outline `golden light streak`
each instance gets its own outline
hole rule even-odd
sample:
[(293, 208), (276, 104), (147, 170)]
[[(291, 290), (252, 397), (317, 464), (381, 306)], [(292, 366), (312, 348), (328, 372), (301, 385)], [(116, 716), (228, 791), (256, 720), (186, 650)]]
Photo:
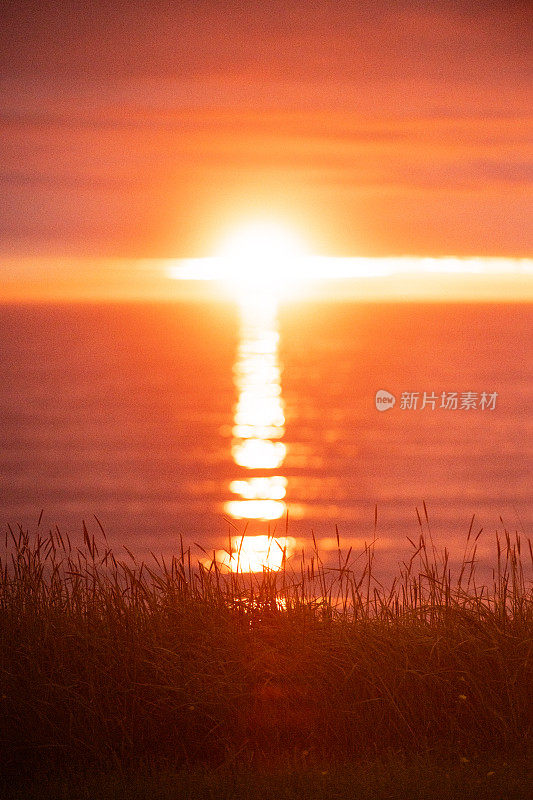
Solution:
[(269, 477), (254, 477), (243, 480), (235, 480), (230, 483), (230, 491), (246, 499), (271, 499), (280, 500), (285, 497), (287, 484), (287, 478), (280, 476), (271, 476)]
[(284, 514), (286, 509), (285, 503), (270, 499), (263, 499), (261, 500), (237, 500), (227, 501), (224, 505), (225, 512), (235, 519), (264, 520), (273, 520), (280, 519)]
[[(285, 417), (281, 392), (281, 372), (278, 360), (277, 308), (275, 299), (270, 295), (252, 293), (241, 301), (241, 336), (234, 373), (234, 380), (238, 395), (234, 416), (232, 455), (236, 465), (250, 469), (278, 469), (286, 457), (286, 447), (280, 440), (284, 434)], [(274, 500), (279, 498), (264, 495), (262, 499)], [(269, 514), (265, 519), (274, 518)], [(266, 482), (263, 486), (272, 486)], [(258, 518), (254, 512), (253, 518)]]
[[(233, 459), (236, 465), (247, 470), (267, 472), (281, 468), (286, 456), (286, 446), (281, 440), (285, 432), (285, 418), (281, 387), (281, 370), (278, 358), (277, 300), (271, 291), (250, 290), (240, 296), (241, 334), (234, 371), (234, 383), (237, 391), (231, 449)], [(230, 481), (229, 490), (235, 497), (224, 503), (224, 512), (236, 520), (270, 521), (280, 519), (286, 512), (285, 498), (288, 480), (282, 475), (255, 474)], [(244, 536), (240, 544), (242, 560), (242, 571), (256, 571), (264, 568), (279, 569), (281, 565), (279, 546), (272, 547), (272, 539), (265, 552), (266, 536)], [(241, 569), (235, 559), (222, 561), (231, 569)]]
[(278, 469), (282, 464), (286, 455), (286, 446), (280, 442), (273, 442), (269, 440), (259, 439), (245, 439), (235, 441), (232, 446), (232, 452), (235, 463), (249, 469)]
[[(502, 293), (505, 298), (533, 299), (533, 259), (493, 257), (334, 257), (311, 255), (301, 255), (289, 261), (279, 260), (277, 268), (259, 270), (258, 275), (262, 275), (263, 287), (280, 298), (300, 297), (311, 287), (322, 287), (344, 281), (364, 281), (364, 293), (360, 285), (355, 297), (363, 297), (370, 293), (373, 298), (393, 296), (401, 299), (400, 287), (407, 297), (445, 298), (449, 295), (475, 299), (481, 294), (485, 298), (501, 299)], [(240, 269), (233, 268), (223, 257), (187, 259), (168, 263), (166, 275), (176, 280), (214, 282), (232, 297), (238, 297), (250, 289), (250, 280), (234, 281)]]
[(291, 537), (282, 537), (276, 538), (266, 535), (258, 535), (256, 536), (232, 537), (231, 546), (231, 554), (223, 550), (217, 551), (215, 555), (217, 563), (233, 572), (260, 572), (266, 570), (278, 571), (283, 565), (285, 558), (290, 558), (296, 549), (296, 540)]

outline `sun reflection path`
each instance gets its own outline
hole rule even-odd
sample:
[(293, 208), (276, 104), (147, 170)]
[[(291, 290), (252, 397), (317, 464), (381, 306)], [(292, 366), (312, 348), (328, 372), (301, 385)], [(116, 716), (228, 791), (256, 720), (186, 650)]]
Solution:
[[(277, 327), (277, 304), (275, 296), (262, 293), (251, 293), (241, 299), (241, 337), (234, 372), (234, 380), (238, 395), (234, 415), (234, 425), (232, 431), (232, 454), (235, 464), (248, 470), (277, 470), (283, 464), (286, 454), (286, 446), (281, 440), (285, 431), (285, 420), (283, 402), (281, 394), (281, 373), (278, 356), (279, 333)], [(226, 513), (236, 519), (255, 519), (270, 520), (279, 519), (285, 512), (284, 498), (288, 479), (280, 475), (256, 475), (232, 481), (229, 488), (232, 494), (239, 498), (228, 501), (225, 505)]]
[[(277, 472), (283, 464), (286, 456), (286, 447), (282, 440), (285, 432), (285, 418), (281, 387), (281, 371), (278, 354), (279, 336), (277, 321), (277, 299), (275, 293), (262, 292), (250, 292), (240, 299), (241, 326), (240, 341), (234, 369), (234, 381), (237, 393), (232, 432), (232, 457), (235, 465), (253, 473), (232, 480), (228, 486), (233, 497), (224, 504), (225, 513), (232, 519), (250, 521), (278, 521), (286, 512), (285, 499), (288, 479)], [(264, 569), (279, 570), (283, 562), (283, 552), (288, 557), (293, 553), (293, 540), (289, 537), (275, 538), (271, 535), (245, 535), (239, 538), (238, 555), (219, 551), (216, 559), (233, 571), (248, 572), (260, 571)]]
[(258, 535), (254, 536), (233, 537), (231, 552), (218, 551), (216, 555), (219, 565), (228, 569), (232, 572), (247, 573), (251, 572), (276, 571), (281, 569), (285, 561), (293, 552), (295, 541), (290, 537), (273, 538), (267, 535)]

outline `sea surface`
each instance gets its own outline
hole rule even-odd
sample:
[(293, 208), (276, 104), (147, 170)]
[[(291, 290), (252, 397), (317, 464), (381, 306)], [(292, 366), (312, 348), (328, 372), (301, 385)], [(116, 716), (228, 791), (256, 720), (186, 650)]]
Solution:
[[(290, 534), (296, 551), (310, 544), (312, 533), (327, 552), (336, 546), (336, 530), (343, 546), (358, 548), (373, 540), (384, 558), (397, 559), (420, 533), (417, 508), (426, 529), (425, 502), (433, 539), (459, 559), (474, 514), (473, 532), (481, 529), (479, 557), (489, 554), (495, 531), (531, 533), (532, 349), (533, 307), (526, 305), (443, 304), (295, 303), (276, 306), (273, 302), (242, 301), (240, 305), (209, 303), (66, 305), (6, 305), (1, 308), (0, 459), (1, 523), (34, 528), (43, 509), (41, 528), (57, 526), (73, 535), (82, 531), (82, 521), (97, 535), (96, 514), (115, 548), (124, 544), (144, 558), (149, 551), (168, 555), (178, 550), (180, 537), (209, 553), (225, 546), (229, 534)], [(393, 408), (377, 410), (374, 396), (381, 389), (396, 396)]]

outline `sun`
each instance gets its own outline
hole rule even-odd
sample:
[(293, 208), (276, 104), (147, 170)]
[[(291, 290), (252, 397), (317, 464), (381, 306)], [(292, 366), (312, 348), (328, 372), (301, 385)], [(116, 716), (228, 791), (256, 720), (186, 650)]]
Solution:
[(253, 221), (231, 232), (222, 243), (218, 255), (228, 259), (249, 262), (249, 260), (258, 258), (263, 260), (282, 259), (293, 257), (301, 257), (304, 253), (303, 245), (295, 233), (278, 223), (263, 221)]
[(234, 230), (222, 242), (215, 256), (219, 263), (221, 276), (224, 281), (239, 287), (281, 288), (305, 277), (308, 252), (303, 242), (295, 232), (277, 222), (261, 221), (254, 221)]

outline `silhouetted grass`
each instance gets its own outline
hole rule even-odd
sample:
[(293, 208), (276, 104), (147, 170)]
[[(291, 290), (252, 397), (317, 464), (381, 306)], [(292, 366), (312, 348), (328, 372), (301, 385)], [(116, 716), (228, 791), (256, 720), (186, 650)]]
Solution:
[(20, 784), (10, 795), (14, 800), (173, 800), (180, 798), (191, 800), (315, 800), (447, 800), (531, 800), (530, 786), (533, 780), (531, 765), (523, 758), (504, 758), (499, 754), (465, 761), (431, 753), (406, 756), (386, 755), (378, 758), (305, 764), (295, 759), (282, 763), (230, 765), (214, 769), (201, 765), (149, 774), (139, 774), (128, 772), (72, 774), (67, 778), (50, 777)]
[[(184, 549), (168, 563), (138, 564), (133, 556), (119, 562), (102, 537), (100, 545), (84, 530), (84, 543), (78, 548), (57, 530), (47, 534), (10, 531), (0, 569), (0, 752), (4, 781), (13, 786), (44, 772), (52, 776), (89, 773), (101, 784), (101, 797), (188, 796), (208, 797), (257, 796), (251, 792), (231, 795), (224, 787), (227, 776), (246, 782), (251, 774), (263, 774), (263, 796), (297, 797), (289, 788), (302, 777), (308, 788), (299, 796), (351, 796), (334, 792), (334, 783), (381, 780), (391, 798), (401, 782), (375, 766), (388, 752), (408, 764), (405, 781), (423, 758), (445, 764), (451, 789), (441, 797), (455, 797), (455, 783), (480, 761), (482, 771), (496, 757), (500, 771), (492, 786), (504, 780), (504, 762), (522, 764), (517, 786), (523, 783), (533, 717), (532, 591), (523, 571), (532, 547), (523, 552), (520, 537), (505, 532), (496, 544), (493, 580), (483, 588), (476, 583), (475, 539), (470, 529), (463, 566), (453, 578), (446, 551), (438, 555), (422, 531), (410, 561), (402, 565), (392, 586), (383, 589), (374, 573), (372, 547), (367, 547), (359, 559), (339, 550), (336, 568), (325, 566), (317, 549), (297, 565), (285, 562), (282, 570), (252, 575), (224, 574), (216, 565), (206, 568)], [(119, 770), (119, 775), (174, 770), (172, 778), (156, 778), (157, 793), (135, 794), (137, 781), (113, 795), (102, 776)], [(284, 775), (287, 792), (275, 794), (277, 775)], [(325, 784), (324, 794), (313, 793), (316, 780)], [(428, 775), (429, 786), (438, 777), (440, 767)], [(199, 780), (194, 792), (186, 783)]]

